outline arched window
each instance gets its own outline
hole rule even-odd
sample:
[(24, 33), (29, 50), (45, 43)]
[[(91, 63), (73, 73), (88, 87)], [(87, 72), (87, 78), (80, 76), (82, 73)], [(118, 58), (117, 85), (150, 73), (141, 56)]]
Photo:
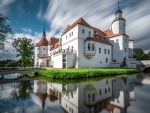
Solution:
[(88, 43), (88, 51), (90, 51), (90, 43)]
[(94, 47), (95, 48), (93, 43), (92, 46), (92, 51), (94, 51)]

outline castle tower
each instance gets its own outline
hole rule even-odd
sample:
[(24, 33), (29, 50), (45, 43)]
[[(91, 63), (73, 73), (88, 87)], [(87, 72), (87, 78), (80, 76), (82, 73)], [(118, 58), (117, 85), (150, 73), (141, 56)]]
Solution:
[(118, 34), (125, 33), (125, 29), (126, 23), (125, 24), (126, 20), (122, 17), (122, 13), (123, 13), (120, 8), (119, 5), (119, 0), (118, 3), (118, 8), (116, 12), (115, 13), (115, 18), (113, 22), (112, 23), (112, 28), (113, 34)]

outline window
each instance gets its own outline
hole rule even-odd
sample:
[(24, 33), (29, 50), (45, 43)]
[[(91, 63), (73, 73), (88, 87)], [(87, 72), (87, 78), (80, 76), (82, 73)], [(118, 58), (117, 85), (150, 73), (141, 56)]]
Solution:
[(95, 94), (92, 94), (92, 101), (95, 101)]
[(106, 80), (106, 84), (108, 84), (108, 80)]
[(88, 94), (88, 100), (90, 103), (90, 94)]
[(42, 55), (45, 56), (45, 54)]
[(91, 31), (89, 31), (89, 38), (91, 35)]
[(101, 53), (101, 48), (99, 48), (99, 53)]
[(88, 51), (90, 51), (90, 43), (88, 43)]
[(73, 33), (72, 31), (72, 35), (73, 37)]
[(108, 58), (106, 58), (106, 62), (108, 62)]
[(104, 53), (106, 54), (106, 49), (104, 49)]
[(105, 93), (107, 93), (107, 89), (105, 87)]
[(37, 57), (39, 57), (39, 54), (37, 54)]
[(66, 38), (67, 40), (67, 35)]
[(117, 44), (119, 41), (119, 39), (116, 39)]
[(108, 92), (110, 92), (110, 86), (108, 89)]
[(84, 29), (82, 29), (82, 33), (84, 34)]
[(67, 105), (66, 103), (66, 107), (67, 109)]
[(45, 50), (45, 48), (42, 49)]
[(69, 37), (71, 37), (71, 33), (69, 33)]
[(125, 41), (126, 43), (126, 38)]
[(108, 50), (108, 55), (110, 52), (108, 48)]
[(92, 44), (92, 51), (94, 51), (94, 44)]
[(37, 48), (38, 50), (40, 49), (38, 48)]
[(125, 47), (125, 51), (126, 53), (126, 49)]
[(101, 95), (101, 88), (99, 91), (99, 95)]

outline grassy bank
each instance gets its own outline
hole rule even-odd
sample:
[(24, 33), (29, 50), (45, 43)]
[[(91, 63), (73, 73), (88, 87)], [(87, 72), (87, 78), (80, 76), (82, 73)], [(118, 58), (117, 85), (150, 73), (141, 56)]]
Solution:
[(129, 69), (113, 68), (83, 68), (77, 69), (73, 68), (71, 69), (64, 69), (66, 70), (60, 69), (44, 70), (40, 70), (38, 73), (38, 75), (40, 75), (51, 78), (52, 79), (76, 79), (87, 78), (98, 77), (111, 76), (116, 75), (127, 74), (140, 72), (138, 70), (134, 69)]

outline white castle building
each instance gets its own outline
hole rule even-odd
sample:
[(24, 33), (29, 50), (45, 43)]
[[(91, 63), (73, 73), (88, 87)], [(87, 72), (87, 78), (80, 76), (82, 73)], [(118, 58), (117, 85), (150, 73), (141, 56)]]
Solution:
[(131, 39), (126, 33), (126, 21), (122, 16), (122, 12), (118, 5), (118, 9), (115, 13), (115, 18), (112, 22), (110, 29), (103, 31), (90, 25), (82, 18), (80, 18), (75, 22), (71, 25), (68, 25), (66, 29), (64, 31), (60, 38), (50, 37), (49, 42), (46, 38), (45, 28), (44, 30), (42, 39), (36, 44), (35, 49), (35, 54), (34, 65), (38, 66), (42, 66), (58, 68), (72, 68), (101, 67), (120, 67), (135, 68), (136, 66), (136, 62), (134, 58), (133, 57), (133, 46), (134, 40)]

